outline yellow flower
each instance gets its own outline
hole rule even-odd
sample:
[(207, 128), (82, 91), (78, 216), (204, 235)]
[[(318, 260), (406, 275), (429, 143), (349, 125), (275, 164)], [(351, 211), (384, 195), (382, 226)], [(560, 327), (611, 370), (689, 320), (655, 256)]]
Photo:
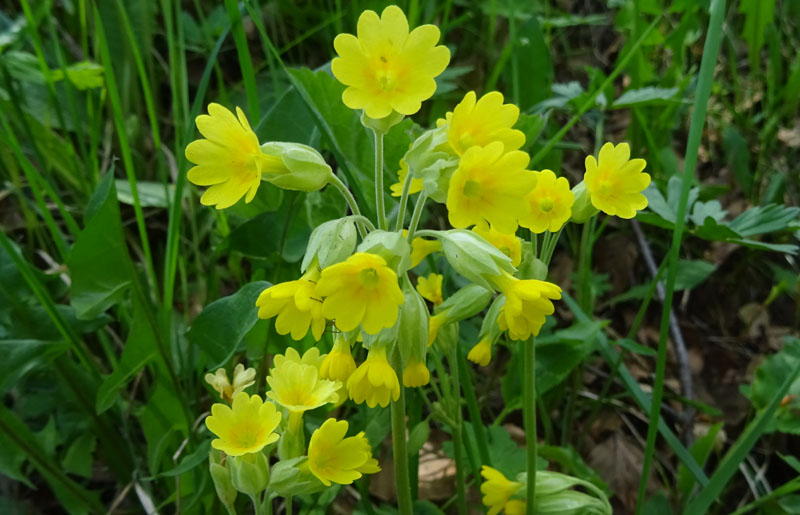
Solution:
[(412, 355), (403, 372), (403, 385), (408, 388), (423, 386), (429, 383), (430, 379), (430, 373), (425, 363), (419, 360)]
[(337, 327), (343, 331), (350, 331), (361, 325), (366, 334), (377, 334), (381, 329), (392, 327), (398, 318), (398, 306), (404, 302), (404, 296), (398, 284), (396, 273), (388, 267), (385, 260), (380, 256), (373, 254), (358, 252), (349, 257), (346, 261), (330, 266), (323, 270), (316, 289), (317, 293), (325, 297), (322, 307), (323, 314), (330, 319), (334, 319)]
[(419, 237), (415, 237), (411, 243), (411, 254), (410, 254), (412, 265), (411, 263), (412, 268), (418, 265), (430, 254), (440, 251), (442, 247), (441, 242), (437, 239), (433, 240), (429, 240)]
[(341, 336), (337, 335), (334, 340), (333, 350), (327, 354), (320, 367), (320, 375), (323, 379), (338, 380), (345, 384), (356, 368), (355, 361), (351, 353), (350, 346)]
[(612, 143), (605, 143), (601, 149), (597, 160), (592, 156), (587, 156), (585, 160), (586, 171), (584, 179), (593, 206), (609, 215), (628, 219), (633, 218), (638, 210), (644, 209), (647, 205), (647, 198), (641, 193), (650, 184), (650, 176), (643, 172), (647, 162), (642, 159), (630, 159), (630, 146), (626, 143), (621, 143), (615, 147)]
[(504, 509), (504, 513), (507, 515), (524, 515), (526, 511), (526, 502), (521, 500), (513, 499), (506, 503)]
[(280, 436), (274, 432), (281, 420), (281, 415), (272, 402), (265, 402), (257, 395), (250, 396), (244, 392), (240, 392), (233, 399), (232, 407), (219, 403), (212, 405), (211, 414), (205, 421), (207, 428), (219, 438), (212, 440), (212, 447), (222, 451), (231, 456), (240, 456), (245, 454), (259, 452), (266, 446), (278, 440)]
[(429, 320), (428, 333), (428, 338), (427, 345), (429, 346), (433, 344), (436, 339), (439, 331), (444, 324), (447, 320), (447, 310), (441, 311), (441, 313), (431, 316)]
[(331, 68), (334, 76), (347, 87), (342, 96), (344, 104), (353, 109), (362, 109), (369, 118), (379, 119), (389, 116), (393, 110), (404, 115), (414, 114), (421, 108), (421, 102), (431, 97), (436, 89), (435, 77), (446, 68), (450, 58), (450, 53), (446, 46), (436, 46), (440, 36), (439, 29), (432, 25), (422, 25), (409, 33), (408, 19), (399, 7), (392, 5), (385, 8), (380, 17), (373, 11), (367, 10), (362, 13), (357, 24), (357, 37), (350, 34), (339, 34), (334, 41), (334, 47), (339, 57), (332, 59)]
[(535, 174), (525, 170), (529, 160), (528, 154), (521, 151), (504, 152), (503, 142), (493, 142), (484, 147), (472, 147), (465, 152), (461, 158), (458, 167), (450, 179), (446, 203), (450, 222), (453, 227), (463, 228), (486, 221), (501, 232), (512, 234), (516, 232), (518, 218), (528, 215), (529, 209), (523, 198), (536, 184)]
[(208, 372), (203, 379), (215, 390), (219, 393), (222, 399), (230, 403), (237, 394), (253, 384), (256, 373), (254, 368), (245, 368), (243, 364), (237, 364), (234, 370), (233, 377), (233, 384), (230, 383), (224, 368), (220, 368), (213, 374)]
[(279, 354), (275, 355), (273, 359), (273, 367), (278, 367), (283, 366), (284, 361), (288, 361), (313, 366), (319, 370), (326, 356), (327, 355), (320, 355), (320, 350), (316, 347), (312, 347), (305, 351), (302, 357), (294, 347), (288, 347), (283, 355)]
[(480, 223), (471, 229), (490, 243), (499, 250), (511, 258), (513, 267), (517, 267), (521, 263), (522, 251), (522, 241), (514, 234), (506, 234), (498, 231), (492, 227), (485, 223)]
[(496, 515), (506, 506), (512, 496), (523, 487), (522, 483), (508, 480), (502, 473), (495, 469), (484, 465), (480, 471), (485, 481), (480, 485), (480, 490), (483, 495), (482, 501), (485, 506), (489, 507), (488, 515)]
[(567, 179), (563, 177), (556, 178), (555, 174), (550, 170), (544, 170), (540, 172), (535, 172), (537, 176), (536, 186), (526, 195), (525, 199), (530, 206), (530, 214), (519, 221), (520, 225), (529, 229), (535, 233), (542, 233), (546, 231), (557, 232), (569, 220), (572, 213), (571, 209), (574, 202), (574, 196), (571, 190)]
[(520, 280), (505, 272), (501, 275), (491, 278), (506, 297), (505, 303), (501, 309), (497, 320), (499, 328), (504, 331), (508, 330), (510, 338), (514, 340), (525, 340), (532, 335), (537, 336), (547, 316), (553, 314), (555, 308), (550, 300), (561, 299), (561, 288), (550, 282), (531, 279), (527, 280)]
[(442, 289), (443, 276), (441, 274), (431, 273), (427, 277), (419, 276), (416, 288), (420, 295), (434, 304), (434, 306), (441, 304), (443, 302)]
[(319, 340), (324, 332), (326, 325), (326, 321), (323, 312), (321, 299), (315, 291), (320, 272), (316, 266), (312, 266), (300, 279), (278, 284), (265, 289), (259, 296), (256, 302), (258, 308), (258, 316), (263, 319), (268, 319), (277, 315), (275, 326), (277, 332), (282, 335), (290, 334), (294, 340), (300, 340), (305, 337), (310, 327), (315, 340)]
[(271, 370), (267, 380), (271, 390), (267, 393), (268, 397), (285, 408), (289, 411), (289, 430), (294, 434), (299, 429), (303, 413), (317, 408), (329, 403), (336, 403), (339, 399), (337, 391), (341, 386), (341, 382), (328, 380), (319, 378), (319, 370), (315, 366), (301, 363), (288, 359), (284, 359)]
[(196, 124), (201, 134), (206, 138), (193, 141), (185, 148), (185, 155), (188, 160), (196, 165), (188, 171), (187, 177), (190, 182), (200, 186), (211, 186), (201, 197), (201, 203), (205, 205), (216, 205), (217, 209), (222, 209), (232, 206), (244, 196), (247, 203), (253, 199), (261, 181), (262, 173), (284, 172), (285, 168), (280, 158), (264, 154), (260, 148), (258, 140), (241, 109), (236, 107), (238, 118), (230, 111), (217, 103), (211, 103), (208, 107), (209, 115), (201, 115), (196, 118)]
[(391, 400), (398, 400), (400, 393), (400, 385), (396, 373), (386, 359), (386, 347), (382, 347), (370, 349), (367, 358), (350, 377), (347, 382), (347, 388), (351, 398), (358, 404), (366, 402), (369, 407), (374, 407), (378, 405), (385, 408)]
[(517, 122), (519, 115), (519, 108), (513, 104), (503, 104), (504, 99), (502, 94), (496, 91), (489, 92), (476, 101), (476, 95), (474, 91), (469, 91), (455, 108), (452, 113), (448, 112), (445, 120), (439, 119), (436, 126), (448, 125), (447, 134), (449, 144), (458, 155), (462, 155), (467, 149), (476, 146), (485, 146), (492, 142), (497, 141), (503, 143), (505, 152), (519, 149), (525, 144), (525, 135), (521, 131), (510, 128)]
[[(398, 178), (398, 182), (390, 185), (391, 195), (397, 197), (401, 197), (404, 184), (405, 181), (409, 172), (407, 163), (402, 158), (399, 163), (401, 168), (397, 172)], [(419, 178), (413, 178), (412, 177), (408, 194), (414, 194), (423, 190), (423, 179)]]
[(311, 436), (308, 449), (308, 468), (324, 485), (329, 486), (333, 483), (347, 485), (358, 479), (365, 473), (375, 473), (381, 470), (376, 460), (372, 456), (371, 447), (363, 432), (359, 432), (356, 436), (345, 438), (348, 427), (348, 421), (338, 421), (334, 419), (327, 419)]
[(481, 366), (487, 366), (491, 359), (492, 339), (485, 335), (477, 344), (472, 347), (467, 356), (467, 359)]

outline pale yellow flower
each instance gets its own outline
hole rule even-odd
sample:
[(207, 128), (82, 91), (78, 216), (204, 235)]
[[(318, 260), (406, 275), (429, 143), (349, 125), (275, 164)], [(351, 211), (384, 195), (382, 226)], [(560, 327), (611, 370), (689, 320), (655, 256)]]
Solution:
[(400, 383), (394, 370), (388, 362), (386, 356), (386, 347), (370, 348), (366, 361), (360, 365), (347, 381), (347, 388), (351, 398), (358, 404), (366, 402), (369, 407), (374, 407), (378, 405), (385, 408), (391, 400), (398, 400), (400, 393)]
[(434, 273), (430, 273), (427, 277), (422, 276), (418, 277), (417, 285), (416, 289), (422, 297), (431, 302), (432, 302), (435, 307), (443, 302), (442, 285), (443, 279), (443, 275)]
[(633, 218), (638, 210), (644, 209), (647, 205), (647, 198), (641, 193), (650, 183), (650, 176), (643, 172), (647, 162), (642, 159), (630, 159), (630, 146), (626, 143), (621, 143), (615, 147), (612, 143), (605, 143), (601, 149), (597, 160), (592, 156), (587, 156), (585, 160), (586, 171), (584, 179), (593, 206), (609, 215), (628, 219)]
[(517, 267), (521, 263), (522, 253), (522, 241), (514, 234), (509, 234), (503, 233), (490, 226), (486, 223), (481, 223), (472, 228), (473, 231), (482, 237), (507, 256), (511, 258), (512, 266)]
[(253, 384), (256, 373), (254, 368), (245, 368), (243, 364), (237, 364), (234, 370), (233, 377), (233, 385), (229, 380), (224, 368), (218, 369), (214, 374), (208, 373), (204, 376), (205, 381), (217, 391), (224, 400), (230, 403), (237, 394)]
[(308, 454), (308, 466), (311, 473), (319, 479), (324, 485), (329, 486), (333, 483), (345, 485), (351, 483), (367, 473), (375, 473), (380, 471), (377, 461), (372, 456), (371, 447), (363, 432), (359, 432), (356, 436), (345, 438), (348, 427), (348, 421), (338, 421), (334, 419), (327, 419), (312, 435), (309, 443)]
[(504, 104), (503, 95), (497, 91), (489, 92), (476, 101), (476, 95), (474, 91), (469, 91), (454, 109), (452, 113), (448, 112), (445, 119), (437, 120), (437, 126), (448, 125), (447, 134), (449, 144), (458, 155), (462, 155), (466, 150), (474, 146), (485, 146), (492, 142), (497, 141), (503, 143), (505, 152), (521, 148), (525, 142), (525, 134), (512, 128), (519, 118), (519, 108), (513, 104)]
[(211, 414), (205, 421), (207, 428), (219, 438), (212, 441), (212, 447), (222, 451), (231, 456), (240, 456), (246, 454), (259, 452), (267, 445), (273, 443), (279, 439), (279, 435), (274, 432), (281, 420), (281, 415), (272, 402), (265, 402), (257, 395), (249, 396), (246, 392), (241, 392), (235, 396), (231, 407), (225, 404), (218, 403), (211, 406)]

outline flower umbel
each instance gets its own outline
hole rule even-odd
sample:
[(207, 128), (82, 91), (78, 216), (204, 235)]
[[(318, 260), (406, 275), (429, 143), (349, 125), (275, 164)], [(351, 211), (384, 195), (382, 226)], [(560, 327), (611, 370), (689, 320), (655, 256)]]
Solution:
[(570, 188), (568, 180), (564, 177), (557, 178), (550, 169), (535, 173), (537, 177), (537, 185), (524, 197), (530, 207), (530, 214), (519, 221), (520, 225), (529, 229), (535, 233), (542, 233), (546, 231), (557, 232), (569, 219), (572, 213), (571, 208), (574, 202), (574, 196)]
[(293, 433), (297, 432), (304, 412), (315, 409), (328, 403), (336, 403), (339, 399), (337, 391), (341, 386), (341, 382), (328, 380), (319, 378), (319, 370), (315, 366), (286, 359), (281, 361), (277, 366), (270, 371), (267, 381), (271, 389), (267, 394), (268, 397), (285, 408), (289, 411), (289, 430)]
[(502, 473), (495, 469), (484, 465), (481, 469), (481, 474), (485, 481), (480, 485), (480, 490), (483, 495), (482, 501), (485, 506), (489, 507), (488, 515), (495, 515), (505, 508), (511, 497), (518, 491), (523, 488), (523, 483), (508, 480)]
[(525, 135), (521, 131), (510, 128), (517, 122), (519, 115), (519, 108), (513, 104), (504, 104), (503, 95), (498, 91), (489, 92), (476, 101), (476, 95), (474, 91), (469, 91), (454, 109), (446, 114), (446, 119), (437, 120), (437, 126), (448, 125), (447, 134), (449, 144), (458, 155), (462, 155), (469, 148), (475, 146), (485, 146), (492, 142), (497, 141), (503, 143), (505, 152), (520, 149), (525, 144)]
[(505, 296), (506, 300), (500, 311), (497, 322), (500, 329), (504, 331), (508, 330), (510, 338), (514, 340), (525, 340), (532, 335), (537, 336), (547, 316), (554, 313), (554, 308), (552, 300), (561, 298), (561, 288), (552, 283), (532, 279), (520, 280), (504, 272), (499, 276), (492, 277), (492, 279)]
[(317, 281), (320, 275), (319, 269), (315, 265), (310, 267), (300, 279), (278, 284), (265, 289), (259, 296), (256, 302), (259, 318), (268, 319), (277, 315), (275, 326), (277, 332), (282, 335), (290, 334), (294, 340), (300, 340), (305, 337), (310, 327), (315, 340), (319, 340), (324, 332), (326, 323), (322, 308), (322, 300), (315, 291)]
[(253, 384), (256, 373), (254, 368), (245, 368), (243, 364), (237, 364), (234, 370), (233, 377), (233, 384), (230, 383), (224, 368), (220, 368), (213, 374), (208, 372), (203, 379), (219, 393), (223, 400), (230, 403), (237, 394)]
[(259, 452), (267, 445), (273, 443), (279, 439), (279, 435), (274, 432), (282, 417), (272, 402), (265, 402), (257, 395), (249, 396), (246, 392), (241, 392), (235, 396), (231, 407), (220, 403), (214, 404), (211, 409), (211, 416), (207, 417), (205, 421), (207, 428), (219, 438), (212, 441), (212, 447), (222, 451), (231, 456), (240, 456), (246, 454)]
[(369, 407), (374, 407), (378, 405), (385, 408), (391, 400), (398, 400), (400, 393), (400, 384), (396, 373), (387, 360), (385, 345), (378, 348), (370, 349), (367, 358), (350, 377), (347, 382), (347, 387), (350, 397), (358, 404), (366, 402)]
[(359, 252), (350, 256), (347, 260), (324, 269), (316, 288), (317, 294), (325, 297), (322, 307), (323, 314), (330, 319), (334, 319), (337, 327), (343, 331), (351, 331), (360, 325), (367, 334), (377, 334), (381, 329), (391, 327), (396, 322), (398, 314), (398, 306), (404, 302), (404, 297), (398, 283), (396, 274), (386, 263), (382, 257), (374, 254)]
[(535, 175), (525, 169), (529, 161), (528, 153), (520, 151), (504, 152), (504, 145), (500, 142), (493, 142), (485, 147), (471, 147), (462, 156), (458, 167), (450, 179), (446, 203), (450, 222), (455, 228), (464, 228), (486, 221), (500, 231), (512, 235), (517, 228), (519, 218), (527, 215), (530, 209), (523, 200), (524, 195), (534, 187), (536, 182)]
[(642, 159), (630, 159), (630, 147), (626, 142), (615, 146), (611, 143), (605, 143), (601, 149), (597, 159), (593, 156), (587, 156), (585, 160), (586, 171), (584, 179), (593, 206), (609, 215), (628, 219), (633, 218), (638, 210), (644, 209), (647, 205), (647, 198), (641, 193), (650, 183), (650, 175), (643, 172), (647, 162)]
[(201, 197), (200, 202), (205, 205), (215, 205), (218, 210), (232, 206), (244, 196), (246, 202), (252, 201), (261, 182), (262, 175), (284, 171), (285, 167), (279, 157), (269, 156), (262, 152), (257, 138), (241, 109), (236, 107), (236, 115), (221, 105), (213, 103), (208, 106), (209, 115), (201, 115), (196, 118), (196, 124), (200, 133), (206, 138), (193, 141), (186, 147), (185, 155), (188, 160), (196, 165), (188, 171), (187, 178), (191, 183), (201, 186), (210, 186)]
[(324, 484), (329, 487), (332, 483), (343, 484), (350, 484), (366, 473), (375, 473), (380, 471), (377, 460), (372, 457), (371, 447), (363, 432), (351, 437), (344, 438), (349, 426), (347, 421), (338, 421), (334, 419), (328, 419), (311, 436), (308, 449), (308, 468)]
[(422, 297), (431, 302), (432, 302), (435, 307), (443, 302), (442, 287), (443, 275), (434, 273), (430, 273), (427, 277), (421, 276), (418, 279), (417, 285), (416, 289)]
[(360, 15), (357, 26), (357, 37), (351, 34), (339, 34), (334, 41), (334, 47), (338, 55), (331, 63), (332, 74), (347, 87), (342, 96), (343, 102), (352, 109), (363, 109), (368, 117), (377, 119), (389, 116), (393, 110), (404, 115), (414, 114), (421, 108), (421, 102), (431, 97), (437, 88), (434, 78), (444, 70), (449, 62), (450, 53), (446, 46), (436, 46), (440, 36), (440, 30), (432, 25), (422, 25), (409, 33), (408, 19), (399, 7), (391, 5), (384, 9), (380, 17), (374, 11), (366, 10)]

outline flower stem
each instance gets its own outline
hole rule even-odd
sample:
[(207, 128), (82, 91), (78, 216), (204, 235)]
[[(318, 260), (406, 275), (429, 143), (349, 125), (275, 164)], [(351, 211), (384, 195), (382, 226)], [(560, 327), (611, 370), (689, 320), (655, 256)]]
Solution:
[(453, 433), (453, 438), (454, 454), (456, 465), (456, 473), (457, 491), (458, 509), (459, 515), (467, 515), (465, 480), (465, 475), (464, 471), (465, 467), (463, 452), (464, 451), (462, 413), (460, 394), (461, 388), (457, 353), (455, 345), (450, 353), (449, 359), (450, 369), (455, 395), (452, 400), (452, 404), (454, 408), (453, 416), (454, 422), (452, 429)]
[[(408, 465), (408, 455), (406, 445), (405, 389), (401, 384), (399, 398), (391, 403), (392, 438), (395, 469), (395, 479), (399, 515), (412, 515), (412, 504)], [(391, 364), (400, 379), (402, 376), (402, 363), (399, 351), (395, 351), (392, 355)]]
[(407, 241), (411, 242), (412, 241), (418, 225), (425, 203), (427, 199), (427, 195), (423, 192), (420, 195), (415, 206), (409, 226), (407, 237)]
[(406, 175), (403, 185), (396, 224), (396, 231), (399, 231), (403, 228), (408, 198), (410, 187), (413, 177), (410, 171)]
[(380, 230), (387, 230), (388, 224), (386, 217), (384, 201), (384, 179), (383, 168), (384, 134), (376, 130), (373, 130), (375, 138), (375, 188), (377, 215), (377, 225)]
[(535, 337), (531, 336), (524, 346), (524, 374), (523, 411), (527, 451), (527, 490), (526, 515), (535, 515), (535, 499), (537, 452), (536, 406), (535, 377)]
[[(361, 211), (355, 198), (341, 179), (331, 172), (331, 178), (329, 179), (329, 183), (336, 187), (345, 199), (353, 215), (363, 217)], [(357, 224), (362, 238), (366, 236), (367, 231), (363, 223), (359, 221)]]
[(288, 495), (285, 499), (285, 515), (292, 515), (293, 511), (293, 497)]
[(464, 386), (464, 394), (476, 441), (481, 461), (483, 465), (491, 466), (492, 464), (488, 444), (488, 438), (486, 432), (486, 428), (482, 421), (473, 383), (471, 374), (466, 359), (462, 350), (458, 346), (457, 350), (458, 356), (458, 365), (460, 374), (464, 376), (462, 383)]

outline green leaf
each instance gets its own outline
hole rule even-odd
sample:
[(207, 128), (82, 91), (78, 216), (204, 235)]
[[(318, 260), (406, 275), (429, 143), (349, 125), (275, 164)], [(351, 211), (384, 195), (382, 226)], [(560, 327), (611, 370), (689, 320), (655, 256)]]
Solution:
[(157, 355), (156, 337), (153, 333), (152, 327), (147, 320), (145, 311), (146, 307), (141, 305), (140, 301), (134, 299), (133, 308), (133, 321), (121, 357), (114, 370), (102, 383), (98, 389), (96, 399), (96, 409), (98, 414), (102, 413), (112, 406), (122, 388), (152, 359)]
[(47, 365), (51, 360), (65, 352), (69, 347), (68, 343), (34, 340), (6, 340), (0, 342), (0, 355), (4, 357), (0, 362), (0, 394), (5, 393), (16, 385), (20, 379), (33, 370)]
[(260, 293), (271, 284), (265, 281), (257, 281), (246, 285), (238, 290), (235, 294), (219, 299), (207, 305), (199, 315), (195, 318), (187, 335), (191, 344), (196, 345), (207, 354), (210, 361), (208, 369), (215, 369), (223, 366), (236, 351), (244, 336), (258, 322), (257, 309), (254, 304)]
[[(800, 339), (787, 340), (780, 352), (767, 357), (757, 369), (748, 395), (755, 408), (759, 410), (763, 409), (779, 394), (789, 402), (781, 402), (765, 432), (777, 431), (794, 434), (800, 434), (800, 418), (795, 414), (800, 407), (800, 375), (791, 376), (800, 364)], [(781, 395), (778, 390), (787, 379), (791, 381), (788, 391)]]
[(742, 213), (730, 223), (730, 227), (740, 235), (744, 237), (752, 236), (784, 230), (790, 228), (791, 222), (796, 221), (800, 212), (800, 208), (785, 206), (774, 204), (770, 204), (765, 206), (755, 206), (748, 209)]
[(679, 88), (644, 87), (637, 89), (630, 89), (625, 92), (616, 99), (611, 106), (611, 108), (620, 108), (658, 104), (673, 100), (679, 92)]
[[(512, 65), (507, 68), (512, 71), (516, 67), (519, 76), (515, 77), (511, 73), (513, 89), (518, 95), (518, 105), (522, 111), (526, 111), (535, 104), (547, 98), (554, 75), (552, 58), (537, 17), (532, 15), (529, 19), (516, 28), (516, 40), (509, 42), (512, 46), (511, 57)], [(514, 81), (524, 77), (523, 83)]]
[[(701, 466), (705, 464), (715, 446), (717, 435), (724, 425), (720, 422), (709, 427), (708, 432), (694, 443), (690, 449), (690, 452), (697, 463)], [(684, 465), (680, 463), (678, 471), (678, 489), (683, 499), (688, 499), (696, 482)]]
[[(139, 197), (139, 202), (142, 207), (154, 207), (167, 208), (174, 196), (175, 184), (170, 184), (166, 187), (162, 182), (138, 181), (136, 187)], [(117, 199), (121, 202), (128, 205), (134, 205), (132, 190), (128, 181), (119, 179), (115, 180)], [(188, 196), (188, 188), (183, 196)]]
[(557, 463), (563, 468), (565, 473), (587, 481), (593, 484), (604, 491), (608, 491), (608, 486), (598, 475), (593, 469), (586, 464), (578, 452), (571, 446), (566, 447), (546, 445), (541, 445), (537, 448), (540, 455), (551, 462)]
[(753, 179), (753, 175), (750, 166), (750, 162), (751, 156), (748, 143), (743, 137), (735, 125), (727, 125), (723, 131), (723, 146), (728, 166), (733, 172), (735, 178), (745, 195), (750, 195)]
[(675, 281), (675, 291), (688, 289), (692, 289), (707, 279), (715, 269), (715, 265), (710, 262), (702, 260), (679, 260), (678, 268)]
[(211, 446), (211, 440), (203, 440), (192, 453), (184, 457), (178, 465), (174, 468), (161, 473), (156, 476), (146, 479), (151, 480), (160, 477), (175, 477), (190, 471), (208, 459)]
[(119, 301), (131, 282), (132, 267), (124, 236), (112, 173), (107, 173), (98, 186), (89, 203), (84, 228), (79, 235), (67, 259), (67, 264), (72, 282), (70, 302), (79, 319), (93, 319)]
[(421, 421), (414, 426), (409, 433), (409, 436), (407, 442), (407, 451), (410, 457), (418, 454), (424, 444), (428, 439), (430, 435), (430, 427), (427, 419)]
[(653, 357), (657, 356), (657, 353), (655, 349), (642, 345), (630, 339), (625, 338), (617, 341), (616, 343), (621, 347), (635, 353), (642, 355)]
[(88, 478), (92, 478), (92, 470), (93, 456), (97, 442), (96, 436), (93, 433), (87, 432), (79, 435), (70, 445), (62, 462), (64, 469), (71, 473)]
[(745, 22), (742, 36), (748, 43), (749, 56), (752, 68), (759, 69), (759, 54), (765, 42), (765, 31), (767, 26), (772, 23), (774, 18), (775, 0), (742, 0), (739, 4), (739, 13), (745, 14)]
[(727, 211), (723, 209), (719, 201), (715, 200), (713, 200), (706, 202), (697, 202), (695, 203), (691, 212), (690, 218), (694, 224), (700, 226), (704, 225), (706, 219), (709, 218), (718, 223), (724, 223), (723, 221), (727, 213)]

